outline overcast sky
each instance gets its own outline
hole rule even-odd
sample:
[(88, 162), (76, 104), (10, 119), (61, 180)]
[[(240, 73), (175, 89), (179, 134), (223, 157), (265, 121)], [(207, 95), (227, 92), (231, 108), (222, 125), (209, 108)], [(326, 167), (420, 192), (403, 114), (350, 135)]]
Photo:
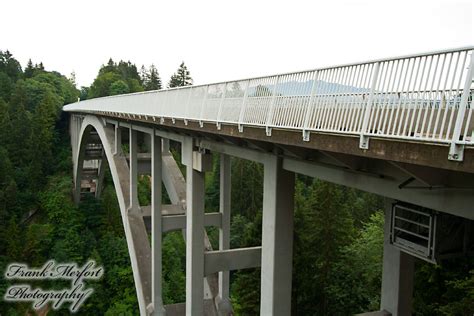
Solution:
[(394, 1), (376, 0), (268, 1), (211, 1), (205, 0), (183, 1), (148, 1), (144, 0), (122, 1), (87, 0), (75, 1), (43, 1), (7, 0), (0, 4), (0, 50), (10, 50), (24, 67), (30, 57), (35, 62), (43, 62), (47, 70), (56, 70), (68, 76), (74, 70), (78, 85), (90, 85), (97, 74), (99, 67), (111, 57), (115, 60), (129, 60), (138, 66), (156, 64), (162, 79), (167, 82), (182, 60), (186, 63), (196, 84), (308, 69), (378, 58), (470, 45), (474, 44), (473, 9), (472, 0), (428, 0)]

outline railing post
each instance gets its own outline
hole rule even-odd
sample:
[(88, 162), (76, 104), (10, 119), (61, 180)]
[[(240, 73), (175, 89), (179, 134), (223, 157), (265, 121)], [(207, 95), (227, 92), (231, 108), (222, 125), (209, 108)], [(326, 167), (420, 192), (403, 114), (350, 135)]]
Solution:
[(203, 99), (201, 106), (200, 116), (199, 119), (199, 123), (200, 127), (203, 127), (203, 121), (202, 121), (207, 99), (209, 91), (209, 85), (207, 85), (206, 92)]
[(248, 90), (250, 86), (250, 78), (247, 82), (241, 107), (240, 116), (239, 114), (238, 128), (239, 132), (243, 132), (243, 121), (246, 107), (246, 103), (248, 95)]
[(269, 108), (269, 112), (267, 117), (266, 126), (266, 134), (267, 136), (271, 136), (271, 127), (269, 126), (272, 122), (273, 116), (273, 110), (276, 97), (276, 90), (281, 76), (277, 76), (275, 82), (273, 91), (272, 96), (271, 102)]
[(225, 99), (227, 90), (227, 85), (228, 83), (226, 82), (224, 87), (224, 91), (222, 95), (219, 107), (216, 123), (217, 129), (220, 130), (221, 128), (220, 118), (221, 116), (224, 99)]
[(379, 70), (380, 66), (380, 62), (376, 62), (373, 77), (372, 79), (370, 91), (367, 103), (365, 110), (362, 126), (360, 133), (360, 143), (359, 147), (362, 149), (368, 149), (369, 144), (369, 140), (367, 135), (366, 134), (371, 111), (372, 104), (378, 78)]
[[(449, 160), (459, 161), (463, 161), (464, 142), (459, 143), (466, 109), (468, 105), (468, 101), (470, 93), (470, 88), (472, 83), (474, 79), (474, 70), (473, 72), (474, 64), (474, 52), (471, 52), (471, 57), (464, 87), (456, 120), (455, 124), (448, 157)], [(464, 140), (467, 135), (463, 135)], [(469, 122), (465, 123), (469, 125)]]
[(310, 97), (307, 110), (305, 115), (303, 127), (303, 141), (309, 141), (310, 139), (310, 132), (307, 130), (308, 128), (310, 116), (312, 112), (314, 95), (315, 95), (318, 77), (319, 75), (319, 71), (315, 71), (314, 74), (313, 83)]

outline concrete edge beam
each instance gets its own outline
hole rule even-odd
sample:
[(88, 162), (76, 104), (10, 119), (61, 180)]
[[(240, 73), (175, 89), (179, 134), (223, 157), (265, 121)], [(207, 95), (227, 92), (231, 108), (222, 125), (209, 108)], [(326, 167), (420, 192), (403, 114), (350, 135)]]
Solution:
[(261, 266), (261, 255), (262, 247), (257, 247), (242, 248), (214, 251), (209, 251), (205, 252), (205, 257), (204, 272), (205, 276), (221, 271), (228, 271), (259, 267)]
[(223, 154), (257, 162), (263, 163), (271, 154), (269, 153), (260, 152), (255, 150), (244, 148), (213, 141), (207, 140), (199, 140), (199, 147), (207, 149), (213, 152), (219, 152)]
[[(186, 228), (186, 215), (173, 215), (169, 216), (163, 216), (162, 221), (162, 232), (166, 232), (184, 229)], [(222, 213), (206, 213), (204, 216), (204, 226), (210, 226), (221, 227), (222, 217)]]
[[(186, 307), (184, 302), (182, 303), (178, 303), (165, 305), (164, 307), (167, 316), (182, 316), (186, 315)], [(204, 315), (209, 315), (211, 316), (216, 315), (214, 306), (214, 301), (211, 299), (204, 299)]]
[(472, 212), (472, 190), (459, 190), (449, 189), (427, 190), (403, 190), (399, 188), (400, 181), (388, 177), (384, 178), (361, 172), (354, 172), (342, 170), (332, 166), (288, 158), (283, 158), (283, 168), (286, 170), (320, 179), (326, 181), (358, 189), (367, 192), (373, 193), (397, 200), (408, 202), (439, 211), (470, 219), (474, 219), (474, 212)]
[[(161, 207), (162, 211), (162, 213), (161, 211), (162, 216), (181, 215), (185, 215), (185, 210), (181, 205), (167, 204), (163, 204)], [(146, 205), (148, 206), (141, 206), (142, 214), (143, 217), (150, 217), (151, 215), (151, 205)]]
[[(176, 133), (159, 130), (155, 130), (155, 135), (163, 138), (170, 139), (174, 141), (182, 142), (183, 138), (184, 138), (183, 135), (180, 135)], [(120, 127), (128, 128), (132, 127), (132, 129), (146, 133), (150, 134), (154, 132), (152, 128), (144, 127), (138, 124), (131, 124), (126, 122), (120, 121)], [(110, 124), (116, 125), (118, 121), (119, 120), (110, 119), (106, 119), (106, 122)]]

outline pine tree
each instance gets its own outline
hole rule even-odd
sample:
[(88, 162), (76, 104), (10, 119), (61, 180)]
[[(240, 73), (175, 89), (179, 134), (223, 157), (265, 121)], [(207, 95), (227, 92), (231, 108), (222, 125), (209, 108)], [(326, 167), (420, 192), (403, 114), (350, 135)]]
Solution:
[(2, 72), (0, 72), (0, 99), (2, 99), (5, 101), (9, 101), (13, 85), (12, 81), (6, 73)]
[(121, 60), (118, 64), (117, 67), (118, 72), (122, 77), (125, 81), (133, 80), (134, 79), (138, 81), (136, 82), (140, 82), (141, 80), (138, 70), (135, 64), (134, 64), (129, 61), (126, 62)]
[[(54, 129), (57, 118), (57, 104), (56, 104), (53, 93), (46, 93), (40, 104), (35, 109), (33, 113), (34, 117), (31, 124), (32, 133), (31, 134), (31, 144), (35, 154), (30, 163), (28, 177), (30, 183), (30, 187), (35, 190), (40, 191), (45, 182), (44, 175), (52, 173), (53, 167), (53, 155), (52, 150), (55, 133)], [(37, 160), (36, 156), (42, 157)]]
[[(31, 150), (31, 125), (32, 119), (31, 114), (27, 111), (22, 103), (13, 103), (9, 105), (10, 128), (9, 141), (6, 148), (8, 150), (10, 158), (12, 158), (12, 163), (15, 168), (25, 168), (27, 163), (34, 154)], [(22, 180), (26, 182), (26, 179)]]
[(114, 73), (118, 74), (117, 66), (115, 62), (114, 62), (112, 58), (109, 58), (108, 62), (106, 65), (102, 65), (102, 66), (99, 71), (99, 76), (106, 73)]
[(232, 214), (240, 214), (246, 216), (246, 218), (250, 220), (255, 218), (256, 214), (261, 211), (263, 198), (263, 166), (258, 163), (242, 159), (232, 159), (232, 193), (231, 191), (232, 196), (231, 200)]
[(76, 87), (76, 75), (74, 71), (72, 71), (69, 78), (67, 79), (74, 85), (72, 86)]
[(191, 78), (190, 73), (186, 65), (182, 62), (179, 67), (177, 71), (177, 72), (172, 75), (168, 85), (169, 88), (184, 86), (192, 85), (193, 83), (193, 79)]
[(141, 84), (145, 86), (147, 81), (147, 78), (148, 74), (146, 69), (144, 65), (142, 65), (140, 69), (140, 80)]
[(293, 306), (293, 314), (298, 315), (316, 314), (321, 315), (331, 315), (330, 297), (327, 289), (332, 283), (331, 277), (337, 263), (342, 259), (342, 247), (350, 243), (354, 232), (353, 227), (353, 221), (347, 203), (347, 198), (340, 186), (317, 180), (314, 180), (310, 186), (304, 186), (301, 182), (297, 183), (295, 203), (295, 239), (294, 250), (293, 301), (297, 302)]
[(14, 82), (16, 82), (22, 75), (22, 69), (20, 64), (16, 59), (12, 57), (12, 55), (8, 50), (4, 52), (0, 50), (0, 72), (3, 72), (7, 74), (10, 79)]
[(6, 147), (9, 146), (10, 141), (11, 125), (11, 121), (9, 113), (9, 107), (7, 103), (1, 98), (0, 99), (0, 146)]
[(145, 91), (154, 90), (158, 90), (162, 88), (162, 83), (157, 68), (152, 63), (149, 70), (146, 75), (146, 80), (144, 83)]
[(333, 271), (331, 273), (331, 282), (327, 288), (331, 313), (338, 315), (345, 315), (362, 312), (369, 310), (377, 310), (380, 305), (380, 288), (382, 273), (382, 261), (384, 237), (384, 214), (381, 210), (372, 214), (361, 230), (358, 230), (358, 234), (352, 243), (343, 246), (341, 250), (342, 256), (341, 260), (335, 263)]
[(116, 63), (110, 58), (107, 64), (102, 66), (97, 77), (96, 78), (90, 88), (89, 93), (87, 93), (87, 98), (103, 97), (104, 96), (144, 91), (144, 88), (142, 84), (143, 80), (141, 73), (139, 73), (136, 66), (129, 61), (127, 62), (121, 60), (118, 64)]
[(9, 221), (8, 226), (6, 226), (5, 237), (4, 241), (7, 255), (12, 261), (20, 260), (22, 251), (22, 240), (23, 234), (20, 234), (21, 230), (14, 215)]
[(33, 77), (35, 69), (35, 68), (33, 64), (31, 59), (29, 59), (27, 65), (26, 69), (25, 67), (24, 76), (25, 78), (29, 78)]
[[(0, 237), (3, 241), (4, 236), (3, 236), (5, 225), (7, 221), (9, 214), (14, 214), (16, 210), (15, 208), (17, 195), (17, 186), (13, 178), (15, 171), (9, 159), (8, 154), (5, 148), (0, 145)], [(1, 243), (0, 248), (0, 253), (5, 252), (5, 244)]]

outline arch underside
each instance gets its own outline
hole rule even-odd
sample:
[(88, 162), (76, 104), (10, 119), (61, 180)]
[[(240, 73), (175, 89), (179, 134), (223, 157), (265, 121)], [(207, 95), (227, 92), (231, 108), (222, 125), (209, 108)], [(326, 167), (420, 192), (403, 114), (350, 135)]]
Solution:
[[(76, 203), (80, 201), (82, 195), (89, 193), (99, 197), (106, 163), (108, 164), (112, 177), (120, 210), (129, 252), (141, 315), (147, 315), (153, 310), (151, 284), (152, 277), (151, 258), (151, 247), (145, 223), (145, 216), (151, 216), (145, 210), (151, 209), (148, 205), (138, 209), (130, 208), (131, 203), (130, 192), (130, 171), (128, 159), (123, 153), (120, 147), (118, 153), (114, 155), (116, 137), (114, 127), (105, 125), (103, 121), (92, 115), (87, 115), (71, 123), (80, 125), (71, 128), (71, 136), (73, 151), (75, 194)], [(185, 208), (186, 198), (186, 185), (185, 180), (173, 156), (168, 152), (164, 152), (162, 157), (163, 167), (163, 183), (173, 204)], [(213, 274), (207, 277), (205, 297), (209, 298), (206, 302), (207, 309), (211, 312), (210, 315), (218, 314), (213, 301), (218, 294), (217, 275)], [(181, 307), (174, 305), (166, 307), (168, 314), (174, 314), (183, 311)], [(212, 249), (206, 234), (204, 241), (207, 249)], [(94, 166), (89, 161), (99, 161)], [(75, 130), (78, 136), (74, 136)]]

